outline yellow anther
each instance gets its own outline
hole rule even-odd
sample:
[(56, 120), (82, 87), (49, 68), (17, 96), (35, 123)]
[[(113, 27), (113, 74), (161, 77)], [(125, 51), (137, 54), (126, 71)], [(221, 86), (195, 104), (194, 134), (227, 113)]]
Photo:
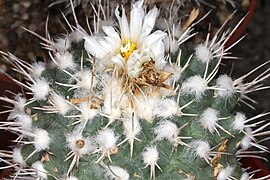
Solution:
[(122, 57), (126, 60), (128, 60), (130, 56), (136, 49), (136, 44), (131, 42), (129, 38), (128, 40), (127, 38), (125, 46), (123, 46), (121, 45), (120, 49), (120, 53)]

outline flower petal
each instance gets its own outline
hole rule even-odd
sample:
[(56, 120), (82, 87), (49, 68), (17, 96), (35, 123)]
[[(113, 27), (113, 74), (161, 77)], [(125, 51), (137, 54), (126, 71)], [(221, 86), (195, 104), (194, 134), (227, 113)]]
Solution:
[(141, 0), (137, 2), (133, 5), (133, 8), (131, 12), (130, 21), (130, 36), (131, 41), (136, 43), (137, 40), (141, 32), (143, 19), (144, 17), (144, 11), (142, 7), (143, 3), (143, 0)]
[(126, 60), (119, 54), (117, 54), (117, 55), (111, 58), (111, 60), (115, 65), (119, 67), (123, 67), (123, 62)]
[(118, 5), (116, 9), (115, 8), (115, 13), (116, 17), (118, 20), (120, 26), (121, 36), (122, 41), (125, 41), (130, 38), (130, 34), (129, 25), (125, 12), (125, 10), (122, 6), (122, 17), (120, 17), (120, 14), (118, 9), (119, 7)]
[(96, 38), (89, 36), (88, 37), (84, 37), (85, 40), (84, 45), (85, 48), (88, 53), (90, 53), (90, 54), (98, 59), (101, 59), (105, 57), (108, 52), (104, 47)]
[(155, 44), (155, 46), (151, 46), (151, 51), (154, 57), (155, 62), (155, 66), (157, 70), (159, 70), (163, 69), (163, 68), (166, 64), (166, 62), (164, 58), (165, 46), (161, 38), (160, 40), (158, 40)]
[(120, 41), (120, 36), (119, 35), (112, 26), (102, 26), (102, 28), (104, 32), (107, 36), (114, 37), (112, 38), (119, 39)]
[(157, 17), (159, 13), (157, 8), (155, 6), (154, 8), (150, 10), (147, 14), (144, 19), (142, 30), (144, 33), (145, 31), (145, 35), (148, 36), (151, 32), (155, 24), (156, 20)]
[(156, 42), (159, 40), (161, 40), (165, 38), (167, 34), (159, 30), (156, 31), (148, 36), (144, 39), (142, 44), (144, 44), (149, 47), (150, 47)]

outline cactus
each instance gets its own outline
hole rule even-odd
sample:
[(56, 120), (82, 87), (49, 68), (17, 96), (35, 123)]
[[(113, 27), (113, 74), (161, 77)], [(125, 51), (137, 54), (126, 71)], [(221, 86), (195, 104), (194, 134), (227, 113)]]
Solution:
[(220, 180), (233, 179), (247, 180), (253, 176), (240, 167), (238, 160), (252, 152), (248, 148), (255, 147), (256, 157), (263, 158), (257, 153), (268, 152), (268, 148), (258, 143), (257, 138), (268, 133), (265, 129), (269, 123), (255, 130), (250, 128), (265, 122), (262, 119), (270, 113), (264, 113), (248, 118), (241, 112), (233, 110), (238, 103), (252, 100), (247, 96), (251, 92), (268, 88), (261, 85), (262, 81), (269, 77), (269, 68), (251, 82), (246, 82), (246, 78), (269, 64), (269, 61), (235, 80), (227, 75), (216, 76), (222, 59), (233, 58), (229, 53), (230, 47), (224, 46), (234, 31), (223, 31), (224, 26), (211, 38), (209, 34), (205, 41), (191, 46), (189, 39), (194, 36), (194, 24), (190, 24), (184, 29), (173, 29), (173, 25), (164, 29), (157, 29), (155, 24), (159, 11), (157, 6), (147, 11), (143, 8), (143, 0), (134, 3), (128, 19), (124, 8), (115, 8), (116, 22), (114, 26), (106, 25), (105, 20), (98, 13), (94, 25), (90, 27), (91, 31), (90, 35), (76, 22), (76, 27), (69, 25), (71, 33), (53, 40), (48, 33), (47, 38), (40, 37), (44, 42), (43, 44), (48, 51), (53, 64), (38, 63), (30, 64), (9, 53), (1, 52), (4, 58), (9, 59), (16, 71), (24, 75), (26, 81), (13, 80), (26, 89), (31, 98), (21, 94), (14, 95), (14, 100), (3, 96), (0, 99), (13, 105), (7, 121), (0, 124), (1, 129), (6, 129), (18, 135), (12, 151), (0, 151), (0, 160), (7, 164), (5, 168), (12, 168), (16, 171), (9, 177), (16, 179), (120, 179), (216, 179)]

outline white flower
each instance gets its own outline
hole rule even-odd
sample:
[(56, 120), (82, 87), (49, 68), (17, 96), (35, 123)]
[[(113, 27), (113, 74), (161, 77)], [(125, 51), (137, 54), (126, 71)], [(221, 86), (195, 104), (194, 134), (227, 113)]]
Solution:
[(122, 16), (120, 16), (119, 7), (115, 8), (115, 15), (118, 21), (121, 35), (120, 36), (112, 26), (104, 26), (102, 27), (105, 37), (99, 37), (91, 36), (85, 37), (85, 49), (100, 62), (102, 63), (105, 68), (112, 67), (115, 65), (119, 68), (123, 68), (127, 65), (128, 75), (132, 78), (137, 77), (141, 68), (142, 64), (151, 60), (152, 58), (155, 62), (156, 68), (159, 69), (163, 68), (165, 64), (164, 55), (165, 48), (162, 40), (166, 37), (167, 34), (163, 32), (158, 30), (152, 33), (151, 32), (155, 24), (158, 13), (158, 9), (155, 7), (145, 14), (143, 7), (143, 0), (140, 0), (134, 4), (132, 10), (130, 14), (130, 19), (129, 23), (125, 12), (125, 8), (122, 9)]

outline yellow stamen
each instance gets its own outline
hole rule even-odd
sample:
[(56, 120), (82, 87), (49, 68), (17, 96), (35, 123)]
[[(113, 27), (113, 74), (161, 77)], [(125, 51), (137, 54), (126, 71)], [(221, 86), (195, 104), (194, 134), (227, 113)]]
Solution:
[(125, 46), (123, 46), (121, 45), (120, 49), (120, 53), (122, 57), (126, 60), (128, 60), (130, 55), (136, 50), (136, 44), (131, 42), (129, 38), (128, 40), (127, 38)]

